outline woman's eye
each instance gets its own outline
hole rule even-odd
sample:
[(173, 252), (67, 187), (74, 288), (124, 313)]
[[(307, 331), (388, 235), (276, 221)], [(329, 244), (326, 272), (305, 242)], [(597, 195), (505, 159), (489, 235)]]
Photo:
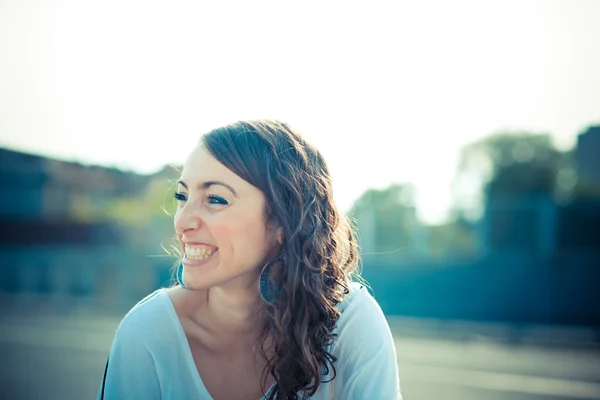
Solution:
[(178, 192), (174, 193), (174, 198), (178, 200), (179, 201), (185, 201), (187, 200), (187, 196), (186, 195), (182, 193), (176, 193)]
[(213, 204), (226, 205), (229, 203), (224, 199), (218, 196), (210, 195), (207, 198), (209, 204)]

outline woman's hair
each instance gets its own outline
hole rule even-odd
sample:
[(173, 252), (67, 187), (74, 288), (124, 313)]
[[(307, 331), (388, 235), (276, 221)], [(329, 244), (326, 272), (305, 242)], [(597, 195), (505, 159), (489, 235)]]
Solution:
[(349, 283), (357, 272), (358, 257), (357, 244), (350, 221), (339, 211), (334, 203), (330, 174), (322, 155), (287, 124), (269, 120), (242, 121), (216, 129), (201, 137), (201, 142), (212, 156), (243, 179), (261, 190), (266, 198), (265, 223), (282, 228), (281, 267), (272, 278), (278, 288), (265, 306), (268, 322), (260, 337), (260, 351), (267, 364), (262, 374), (263, 391), (270, 373), (276, 381), (276, 386), (269, 393), (269, 399), (296, 399), (314, 395), (324, 375), (331, 373), (335, 376), (335, 356), (326, 350), (335, 338), (332, 331), (341, 313), (336, 307), (348, 292)]

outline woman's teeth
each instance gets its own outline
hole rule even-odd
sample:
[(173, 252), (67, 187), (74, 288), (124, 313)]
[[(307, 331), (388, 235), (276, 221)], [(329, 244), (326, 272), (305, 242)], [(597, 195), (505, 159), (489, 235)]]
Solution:
[(198, 248), (186, 247), (186, 258), (190, 260), (201, 260), (210, 257), (213, 253), (214, 252), (210, 249), (204, 248)]

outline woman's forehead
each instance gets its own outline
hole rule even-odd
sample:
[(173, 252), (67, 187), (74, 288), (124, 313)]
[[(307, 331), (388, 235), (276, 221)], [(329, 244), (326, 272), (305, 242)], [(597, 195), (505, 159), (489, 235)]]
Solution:
[(222, 164), (208, 152), (204, 146), (199, 145), (190, 153), (183, 166), (182, 177), (188, 176), (193, 177), (199, 177), (208, 174), (213, 175), (217, 174), (221, 176), (238, 176)]
[(180, 179), (190, 188), (192, 187), (201, 186), (207, 182), (211, 182), (216, 181), (225, 183), (234, 188), (237, 193), (245, 192), (249, 189), (259, 190), (258, 189), (219, 162), (204, 146), (200, 145), (191, 152), (183, 167)]

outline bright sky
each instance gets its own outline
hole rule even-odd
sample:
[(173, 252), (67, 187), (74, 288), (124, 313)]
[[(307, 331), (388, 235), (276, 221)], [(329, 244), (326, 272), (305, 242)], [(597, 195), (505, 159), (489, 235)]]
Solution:
[(85, 163), (115, 166), (150, 173), (169, 163), (181, 164), (201, 133), (217, 126), (241, 119), (266, 117), (289, 121), (323, 152), (332, 170), (337, 201), (345, 210), (367, 188), (409, 181), (417, 185), (419, 214), (427, 222), (441, 222), (451, 201), (450, 187), (461, 146), (503, 128), (529, 129), (553, 134), (559, 147), (573, 146), (576, 135), (600, 118), (600, 2), (595, 0), (362, 2), (361, 7), (347, 2), (304, 1), (295, 5), (279, 2), (162, 2), (143, 0), (0, 0), (0, 145)]

